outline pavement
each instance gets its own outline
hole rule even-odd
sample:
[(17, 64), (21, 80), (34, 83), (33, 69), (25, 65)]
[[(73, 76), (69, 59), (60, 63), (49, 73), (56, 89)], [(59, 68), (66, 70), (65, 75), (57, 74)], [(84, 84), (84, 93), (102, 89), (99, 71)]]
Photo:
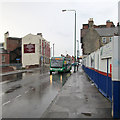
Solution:
[(86, 75), (82, 68), (78, 68), (80, 69), (75, 73), (74, 72), (71, 76), (59, 92), (48, 108), (44, 113), (42, 116), (42, 118), (106, 118), (104, 119), (108, 118), (108, 119), (112, 118), (111, 113), (111, 102), (102, 95), (95, 86), (94, 83), (92, 83)]

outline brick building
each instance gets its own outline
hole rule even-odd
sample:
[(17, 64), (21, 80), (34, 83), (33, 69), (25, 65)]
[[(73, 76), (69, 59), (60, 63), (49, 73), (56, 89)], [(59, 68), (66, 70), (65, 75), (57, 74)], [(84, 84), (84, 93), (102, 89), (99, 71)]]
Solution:
[(50, 55), (50, 42), (49, 42), (44, 39), (42, 41), (42, 51), (43, 61), (46, 65), (46, 62), (48, 64), (49, 63)]
[(98, 49), (102, 46), (110, 42), (111, 41), (112, 41), (114, 35), (117, 34), (118, 34), (118, 26), (115, 27), (114, 23), (110, 21), (111, 20), (106, 21), (106, 25), (94, 25), (94, 22), (92, 18), (88, 21), (88, 24), (83, 24), (83, 28), (81, 30), (81, 37), (82, 49), (83, 55), (87, 55), (93, 52)]
[(9, 53), (7, 52), (8, 51), (3, 48), (3, 43), (0, 43), (0, 65), (5, 64), (9, 64)]
[(5, 51), (6, 49), (9, 54), (10, 58), (9, 59), (10, 63), (19, 63), (17, 62), (21, 63), (21, 43), (22, 39), (21, 38), (13, 37), (9, 37), (9, 32), (6, 32), (5, 35), (5, 41), (4, 45)]
[(4, 49), (3, 44), (5, 43), (0, 43), (0, 73), (5, 72), (12, 71), (15, 70), (11, 67), (7, 65), (9, 65), (9, 52), (8, 54), (7, 50)]

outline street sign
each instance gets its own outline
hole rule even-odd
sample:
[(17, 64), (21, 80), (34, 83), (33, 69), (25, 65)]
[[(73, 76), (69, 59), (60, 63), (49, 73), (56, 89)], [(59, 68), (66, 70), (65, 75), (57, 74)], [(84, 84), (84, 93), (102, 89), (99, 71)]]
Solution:
[(21, 60), (18, 58), (16, 58), (16, 60)]
[(43, 60), (43, 56), (41, 56), (41, 62)]

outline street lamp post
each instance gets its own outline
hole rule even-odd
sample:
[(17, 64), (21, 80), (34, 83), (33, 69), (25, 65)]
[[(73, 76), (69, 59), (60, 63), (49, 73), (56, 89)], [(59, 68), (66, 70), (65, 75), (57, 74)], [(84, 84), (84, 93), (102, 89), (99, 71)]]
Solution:
[(54, 56), (54, 43), (53, 45), (53, 58)]
[(69, 11), (74, 11), (75, 13), (75, 29), (74, 42), (74, 72), (76, 72), (76, 10), (62, 10), (62, 12)]

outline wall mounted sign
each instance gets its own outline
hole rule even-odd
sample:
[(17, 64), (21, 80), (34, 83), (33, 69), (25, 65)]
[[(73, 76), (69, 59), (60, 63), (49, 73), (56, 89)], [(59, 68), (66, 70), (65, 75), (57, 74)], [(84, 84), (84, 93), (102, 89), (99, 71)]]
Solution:
[(35, 53), (35, 44), (24, 44), (24, 53)]

